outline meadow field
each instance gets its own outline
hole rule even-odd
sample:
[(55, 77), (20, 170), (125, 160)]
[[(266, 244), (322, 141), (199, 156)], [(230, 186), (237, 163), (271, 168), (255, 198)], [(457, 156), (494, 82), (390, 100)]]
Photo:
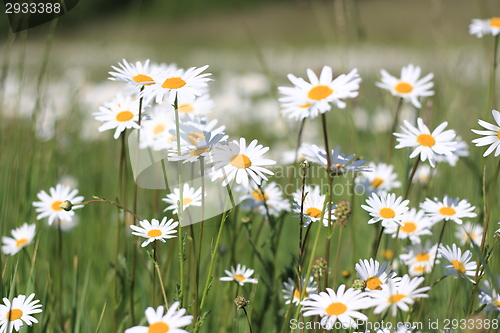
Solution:
[(0, 77), (0, 233), (3, 241), (0, 256), (0, 332), (125, 332), (130, 333), (235, 332), (500, 332), (500, 215), (498, 186), (500, 130), (498, 56), (500, 33), (500, 2), (492, 0), (406, 0), (316, 0), (263, 2), (211, 10), (206, 0), (196, 9), (159, 1), (147, 6), (134, 1), (117, 13), (71, 24), (72, 12), (40, 27), (2, 35)]

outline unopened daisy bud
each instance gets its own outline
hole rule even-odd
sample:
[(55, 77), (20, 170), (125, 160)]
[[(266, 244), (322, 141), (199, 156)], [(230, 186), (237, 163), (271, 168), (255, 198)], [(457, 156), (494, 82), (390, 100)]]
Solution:
[(326, 259), (320, 257), (315, 259), (312, 266), (313, 274), (315, 277), (319, 277), (323, 276), (323, 272), (328, 268)]
[(243, 223), (249, 223), (251, 220), (251, 218), (247, 216), (243, 217), (241, 219), (242, 224)]
[(337, 206), (335, 210), (334, 215), (337, 219), (336, 223), (335, 224), (343, 227), (347, 227), (346, 226), (348, 222), (348, 218), (352, 210), (349, 201), (345, 200), (342, 200), (337, 203)]
[(356, 290), (361, 290), (363, 291), (366, 287), (366, 282), (364, 280), (360, 279), (355, 279), (353, 283), (352, 288)]
[(310, 162), (307, 160), (305, 160), (300, 163), (300, 167), (303, 169), (307, 169), (310, 168)]
[(73, 205), (69, 200), (65, 200), (60, 206), (60, 208), (64, 209), (66, 211), (71, 211), (73, 206)]
[(351, 272), (347, 270), (343, 270), (345, 271), (341, 271), (343, 272), (341, 273), (344, 278), (349, 278), (351, 276)]
[(387, 249), (382, 252), (382, 254), (384, 259), (387, 260), (391, 260), (394, 256), (394, 252), (392, 250), (388, 249)]
[(249, 301), (244, 298), (246, 297), (242, 296), (237, 296), (235, 300), (234, 301), (236, 305), (239, 309), (246, 307), (249, 303)]

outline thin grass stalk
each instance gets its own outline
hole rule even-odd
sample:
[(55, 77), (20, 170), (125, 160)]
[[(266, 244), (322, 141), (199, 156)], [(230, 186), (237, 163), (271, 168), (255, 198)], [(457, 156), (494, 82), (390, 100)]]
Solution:
[(343, 234), (344, 227), (340, 226), (339, 227), (340, 229), (338, 237), (338, 242), (336, 252), (334, 267), (334, 279), (333, 286), (335, 286), (337, 285), (337, 281), (338, 271), (339, 261), (341, 246), (342, 232)]
[(244, 306), (243, 308), (242, 308), (245, 314), (247, 321), (250, 333), (254, 333), (253, 332), (251, 324), (250, 319), (246, 310)]
[(494, 95), (495, 91), (496, 76), (498, 51), (499, 44), (500, 34), (495, 36), (493, 55), (492, 66), (490, 74), (490, 79), (488, 91), (487, 98), (486, 106), (484, 116), (485, 120), (491, 110), (491, 106), (495, 107)]
[[(322, 126), (326, 152), (327, 164), (328, 189), (329, 197), (329, 202), (327, 203), (328, 215), (328, 234), (326, 242), (325, 254), (325, 258), (327, 262), (327, 267), (330, 267), (330, 246), (332, 229), (331, 218), (332, 218), (331, 213), (330, 201), (332, 201), (332, 195), (333, 177), (331, 173), (331, 153), (329, 147), (327, 127), (326, 116), (325, 112), (320, 116), (322, 116)], [(329, 271), (328, 268), (325, 272), (324, 290), (326, 290), (328, 283), (328, 279)], [(320, 220), (321, 223), (324, 220)]]
[[(480, 253), (484, 254), (487, 233), (489, 225), (489, 222), (493, 205), (494, 196), (496, 191), (496, 186), (498, 178), (500, 171), (500, 159), (499, 161), (493, 178), (493, 182), (489, 190), (490, 191), (488, 200), (488, 204), (486, 208), (486, 214), (484, 218), (484, 229), (481, 241), (480, 248)], [(477, 263), (475, 274), (475, 278), (474, 279), (475, 283), (472, 291), (468, 309), (468, 314), (470, 314), (473, 306), (475, 295), (477, 291), (480, 276), (479, 271), (481, 264), (481, 258), (478, 258)]]
[(199, 230), (198, 244), (198, 248), (196, 261), (195, 280), (195, 295), (194, 314), (195, 322), (198, 318), (199, 312), (199, 293), (200, 271), (201, 254), (203, 237), (204, 219), (205, 193), (205, 180), (204, 178), (205, 174), (204, 165), (205, 163), (203, 155), (200, 158), (200, 170), (202, 195), (201, 200), (201, 218)]
[[(118, 313), (117, 315), (119, 294), (118, 288), (118, 265), (120, 250), (120, 238), (122, 231), (122, 225), (119, 215), (117, 221), (115, 258), (114, 267), (115, 265), (114, 288), (114, 302), (115, 302), (113, 310), (113, 328), (115, 332), (117, 328)], [(123, 175), (123, 170), (125, 167), (125, 157), (126, 153), (125, 144), (126, 128), (121, 136), (121, 144), (119, 165), (118, 174), (118, 201), (122, 201), (123, 195), (123, 184), (124, 180)], [(131, 314), (133, 313), (133, 299), (130, 304), (131, 306)], [(134, 324), (134, 317), (135, 316), (131, 315)], [(124, 223), (125, 225), (125, 218)]]
[(84, 202), (75, 204), (72, 206), (86, 205), (90, 203), (96, 202), (100, 202), (107, 203), (114, 205), (126, 211), (132, 215), (137, 221), (141, 221), (144, 219), (142, 219), (132, 211), (124, 206), (115, 202), (103, 199), (93, 199), (95, 200), (91, 200)]
[(403, 98), (399, 98), (398, 104), (397, 105), (395, 114), (393, 122), (391, 129), (389, 142), (388, 147), (386, 162), (388, 164), (390, 163), (392, 156), (392, 155), (394, 148), (394, 134), (392, 134), (396, 132), (397, 123), (398, 125), (400, 111), (403, 103)]
[(64, 329), (64, 314), (63, 297), (64, 289), (63, 291), (64, 282), (63, 275), (64, 277), (63, 270), (63, 241), (61, 225), (59, 218), (57, 221), (58, 225), (57, 224), (58, 232), (58, 258), (59, 274), (58, 281), (59, 293), (58, 297), (59, 313), (58, 315), (60, 322), (61, 329)]
[[(302, 289), (302, 276), (303, 246), (303, 230), (304, 208), (304, 203), (306, 194), (305, 191), (306, 180), (307, 176), (308, 164), (305, 164), (303, 168), (301, 192), (300, 220), (299, 229), (299, 244), (298, 255), (299, 253), (298, 262), (298, 289), (300, 293)], [(293, 300), (293, 296), (291, 300)]]

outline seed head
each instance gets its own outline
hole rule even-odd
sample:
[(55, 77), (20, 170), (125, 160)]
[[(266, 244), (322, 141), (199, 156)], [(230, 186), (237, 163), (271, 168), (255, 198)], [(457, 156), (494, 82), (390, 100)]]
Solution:
[(355, 279), (352, 286), (353, 289), (358, 290), (364, 291), (364, 290), (366, 287), (366, 282), (364, 280), (360, 279)]
[(346, 227), (350, 215), (352, 210), (351, 207), (350, 202), (346, 200), (342, 200), (337, 203), (337, 206), (334, 213), (334, 214), (337, 219), (335, 225), (340, 225), (338, 226)]
[(249, 304), (249, 301), (244, 298), (246, 297), (242, 296), (237, 296), (235, 300), (234, 301), (239, 310), (245, 307)]

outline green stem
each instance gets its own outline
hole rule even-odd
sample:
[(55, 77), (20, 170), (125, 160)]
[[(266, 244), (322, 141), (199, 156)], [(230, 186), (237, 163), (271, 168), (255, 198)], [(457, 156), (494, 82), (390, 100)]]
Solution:
[[(325, 145), (327, 162), (326, 169), (327, 167), (328, 186), (329, 200), (326, 206), (328, 210), (328, 234), (326, 242), (325, 253), (325, 257), (327, 264), (327, 268), (325, 272), (324, 289), (326, 290), (328, 283), (328, 279), (330, 263), (330, 247), (332, 231), (331, 217), (331, 209), (330, 202), (332, 198), (333, 177), (331, 173), (331, 153), (329, 147), (327, 125), (326, 118), (326, 114), (322, 113), (322, 124), (323, 134)], [(321, 225), (324, 221), (320, 220)]]
[(494, 95), (496, 79), (497, 59), (499, 42), (500, 34), (496, 36), (495, 36), (493, 56), (492, 67), (490, 75), (490, 80), (487, 98), (485, 113), (484, 117), (486, 118), (490, 111), (492, 106), (495, 107), (494, 99)]
[(387, 156), (386, 163), (389, 164), (391, 160), (393, 150), (394, 150), (394, 133), (396, 132), (396, 128), (398, 123), (399, 115), (403, 102), (403, 98), (400, 98), (397, 105), (395, 114), (393, 122), (391, 129), (389, 142)]

